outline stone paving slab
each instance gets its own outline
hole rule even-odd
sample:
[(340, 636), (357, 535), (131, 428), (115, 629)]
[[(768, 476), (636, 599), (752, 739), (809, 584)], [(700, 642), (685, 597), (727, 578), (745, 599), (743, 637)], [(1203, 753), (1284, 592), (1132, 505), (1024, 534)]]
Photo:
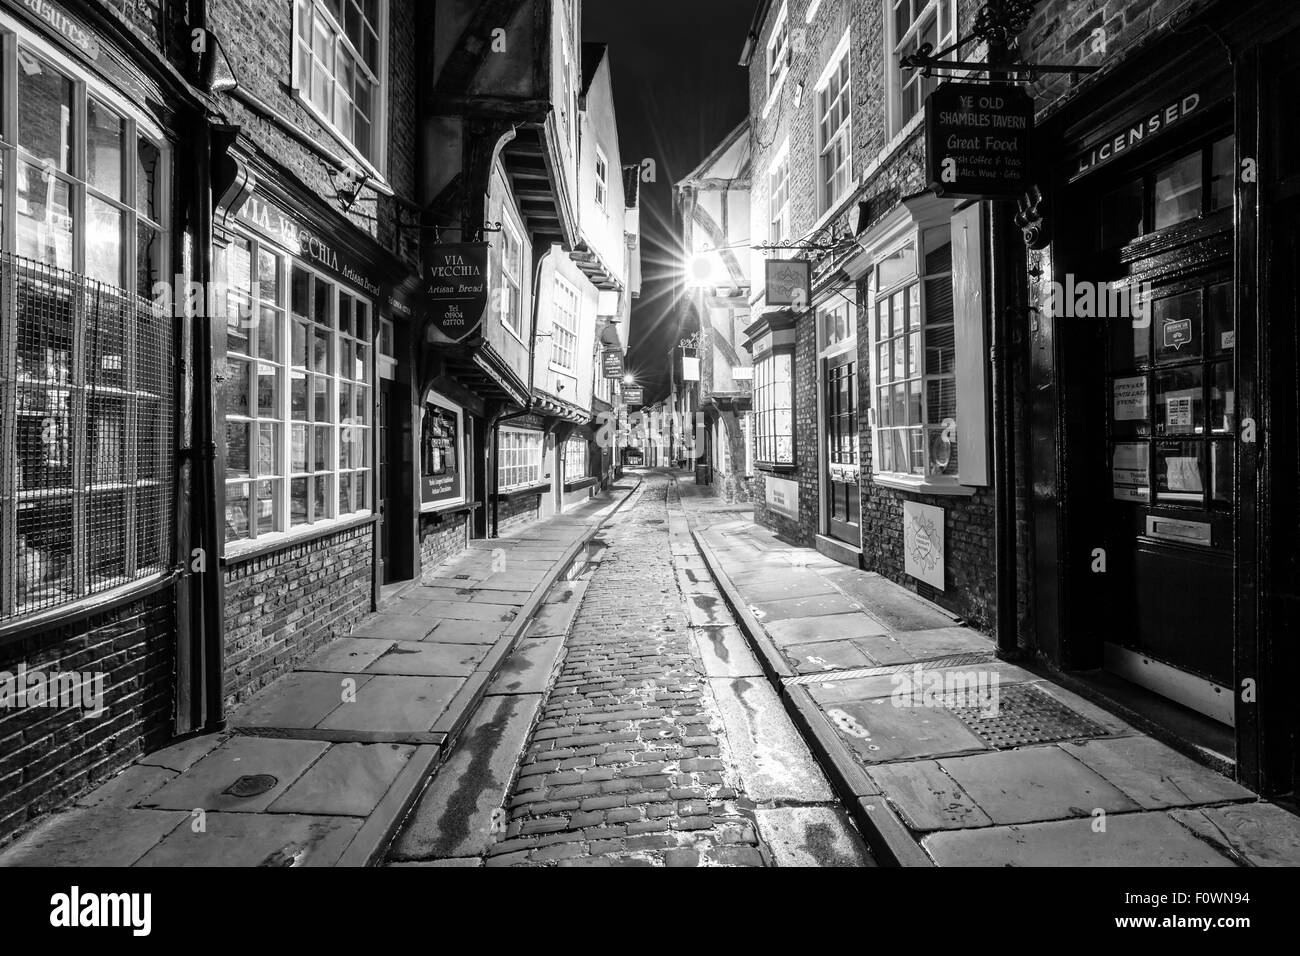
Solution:
[(1099, 809), (1109, 814), (1139, 810), (1135, 802), (1100, 776), (1056, 746), (1049, 745), (939, 760), (939, 767), (958, 784), (995, 824), (1017, 824), (1075, 817), (1090, 817)]
[(347, 637), (332, 641), (316, 655), (305, 662), (300, 669), (307, 671), (340, 672), (355, 673), (363, 670), (389, 650), (396, 642), (391, 639), (356, 637)]
[(959, 784), (944, 772), (936, 760), (916, 760), (869, 767), (867, 773), (899, 810), (912, 830), (923, 831), (988, 826), (993, 822)]
[(757, 603), (751, 603), (750, 607), (755, 616), (762, 622), (786, 620), (803, 617), (842, 614), (862, 610), (862, 605), (838, 593), (834, 593), (803, 598), (796, 598), (772, 601), (761, 600)]
[(802, 673), (823, 673), (828, 671), (843, 670), (876, 666), (879, 662), (868, 656), (857, 642), (849, 641), (835, 641), (837, 642), (807, 643), (787, 647), (784, 652), (796, 670)]
[(1250, 866), (1295, 866), (1300, 856), (1300, 819), (1290, 812), (1273, 804), (1260, 801), (1244, 804), (1171, 811), (1171, 816), (1203, 839), (1218, 847), (1229, 850)]
[(826, 716), (848, 745), (863, 763), (871, 764), (895, 760), (956, 754), (987, 749), (986, 745), (952, 713), (940, 708), (896, 707), (888, 696), (864, 701), (848, 701), (825, 708)]
[(367, 816), (371, 814), (409, 760), (416, 748), (408, 745), (343, 743), (333, 746), (269, 806), (269, 811), (320, 815)]
[(487, 649), (482, 645), (427, 642), (396, 642), (379, 657), (370, 662), (364, 669), (367, 674), (430, 676), (467, 676), (475, 670), (487, 654)]
[(1253, 800), (1252, 792), (1221, 775), (1205, 773), (1205, 768), (1163, 744), (1144, 736), (1064, 742), (1059, 745), (1064, 751), (1090, 768), (1126, 794), (1143, 808), (1149, 809), (1236, 800)]
[(540, 694), (485, 697), (467, 725), (459, 744), (423, 795), (391, 850), (392, 859), (403, 860), (482, 856), (496, 839), (493, 812), (501, 809), (518, 754), (524, 747), (527, 734), (541, 699)]
[(488, 687), (487, 692), (488, 696), (506, 694), (542, 694), (549, 685), (558, 658), (563, 648), (563, 636), (556, 636), (526, 640), (520, 643), (506, 659), (496, 677)]
[(76, 801), (76, 806), (108, 806), (125, 808), (134, 806), (179, 776), (181, 772), (167, 768), (138, 764), (134, 764)]
[(495, 643), (510, 625), (499, 621), (486, 622), (482, 621), (444, 620), (439, 622), (433, 630), (424, 640), (445, 643), (484, 644), (490, 645)]
[(759, 677), (763, 674), (761, 666), (746, 642), (742, 633), (733, 625), (708, 627), (695, 627), (692, 631), (706, 675), (712, 678)]
[(342, 705), (345, 693), (355, 690), (359, 695), (372, 676), (309, 671), (293, 671), (277, 679), (264, 692), (257, 694), (231, 716), (231, 725), (242, 727), (308, 728), (319, 726), (335, 710)]
[(142, 810), (109, 806), (76, 809), (53, 816), (0, 852), (0, 867), (124, 867), (132, 865), (177, 828), (185, 828), (191, 817), (188, 807), (185, 811)]
[(1122, 867), (1232, 867), (1232, 861), (1166, 814), (1157, 811), (1107, 816), (1104, 831), (1099, 832), (1090, 818), (1022, 825), (948, 831), (926, 836), (922, 845), (940, 866)]
[(404, 610), (411, 605), (422, 606), (422, 601), (410, 602), (400, 598), (390, 609), (369, 616), (361, 621), (351, 632), (350, 637), (364, 637), (394, 640), (421, 640), (434, 628), (434, 622), (408, 613)]
[(139, 860), (137, 866), (187, 867), (334, 866), (362, 827), (362, 822), (356, 818), (286, 814), (207, 813), (203, 832), (195, 832), (188, 826), (178, 827)]
[(885, 630), (883, 625), (865, 613), (817, 615), (778, 621), (765, 620), (762, 625), (779, 647), (805, 643), (816, 643), (834, 640), (854, 640), (883, 634)]
[(845, 812), (836, 806), (756, 808), (755, 816), (759, 831), (777, 866), (798, 867), (857, 867), (874, 866), (875, 862), (866, 852)]
[(355, 702), (342, 703), (316, 726), (328, 729), (362, 731), (417, 732), (430, 730), (464, 682), (464, 678), (448, 677), (413, 677), (380, 675), (367, 678), (366, 683), (358, 686)]
[[(189, 811), (198, 807), (207, 812), (224, 811), (243, 813), (260, 813), (265, 811), (314, 763), (329, 749), (329, 744), (317, 741), (236, 736), (228, 739), (186, 772), (142, 801), (142, 806), (156, 809)], [(228, 792), (239, 778), (264, 776), (270, 777), (270, 786), (257, 795), (245, 796)]]

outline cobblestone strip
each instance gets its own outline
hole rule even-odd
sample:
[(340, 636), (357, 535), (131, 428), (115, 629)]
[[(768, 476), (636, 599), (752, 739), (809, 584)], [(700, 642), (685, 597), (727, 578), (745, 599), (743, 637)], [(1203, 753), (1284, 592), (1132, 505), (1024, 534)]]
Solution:
[(564, 662), (530, 739), (508, 804), (509, 820), (503, 839), (491, 848), (486, 865), (764, 865), (753, 817), (742, 808), (736, 772), (729, 758), (721, 720), (692, 641), (670, 554), (667, 514), (668, 481), (662, 476), (647, 476), (641, 495), (605, 532), (608, 548), (594, 573), (568, 639)]

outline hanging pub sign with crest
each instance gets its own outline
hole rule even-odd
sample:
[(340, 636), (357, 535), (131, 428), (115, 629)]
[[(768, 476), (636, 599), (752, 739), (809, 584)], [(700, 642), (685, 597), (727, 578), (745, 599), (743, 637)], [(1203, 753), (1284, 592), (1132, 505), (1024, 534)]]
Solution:
[(452, 342), (461, 342), (471, 337), (480, 327), (488, 306), (488, 243), (459, 243), (435, 246), (426, 268), (425, 286), (429, 327)]
[(946, 82), (928, 96), (925, 107), (926, 167), (928, 181), (942, 197), (984, 199), (1018, 199), (1029, 189), (1030, 141), (1034, 125), (1033, 101), (1025, 91), (1016, 86)]

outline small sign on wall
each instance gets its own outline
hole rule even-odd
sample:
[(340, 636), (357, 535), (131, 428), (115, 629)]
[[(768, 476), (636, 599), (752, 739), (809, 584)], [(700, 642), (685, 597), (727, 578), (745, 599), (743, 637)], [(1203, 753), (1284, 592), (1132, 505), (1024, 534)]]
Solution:
[(798, 520), (798, 495), (799, 487), (797, 482), (792, 480), (776, 478), (770, 475), (765, 477), (764, 485), (765, 489), (765, 500), (769, 509), (794, 520)]
[(905, 569), (907, 574), (941, 591), (945, 589), (945, 538), (943, 509), (911, 501), (904, 501), (903, 510), (904, 526), (903, 530)]

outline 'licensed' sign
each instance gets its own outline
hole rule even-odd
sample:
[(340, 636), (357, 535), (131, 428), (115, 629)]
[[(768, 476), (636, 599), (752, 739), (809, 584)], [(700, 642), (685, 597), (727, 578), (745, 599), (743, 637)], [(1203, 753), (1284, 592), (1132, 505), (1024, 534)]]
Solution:
[(925, 117), (927, 177), (939, 194), (945, 197), (984, 199), (1017, 198), (1028, 190), (1029, 152), (1034, 120), (1033, 103), (1027, 93), (1017, 87), (948, 82), (937, 88), (926, 100)]
[(431, 327), (453, 342), (463, 341), (478, 331), (487, 308), (488, 243), (463, 243), (435, 246), (427, 267), (425, 289)]

